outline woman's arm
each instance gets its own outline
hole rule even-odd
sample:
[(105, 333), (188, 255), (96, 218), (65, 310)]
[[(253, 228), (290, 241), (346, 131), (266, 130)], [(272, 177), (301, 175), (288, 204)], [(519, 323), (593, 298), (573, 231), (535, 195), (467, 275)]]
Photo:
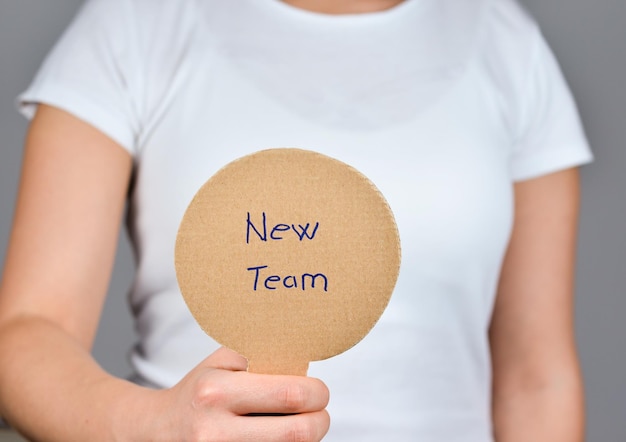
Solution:
[[(172, 389), (157, 391), (142, 388), (108, 375), (92, 359), (89, 352), (96, 330), (112, 267), (119, 228), (132, 167), (131, 156), (113, 141), (87, 124), (56, 108), (40, 106), (28, 134), (16, 214), (0, 291), (0, 412), (13, 425), (31, 439), (47, 441), (152, 440), (320, 440), (328, 428), (328, 416), (324, 410), (329, 396), (325, 386), (317, 380), (301, 377), (253, 375), (245, 372), (246, 361), (228, 350), (220, 350), (205, 360)], [(298, 413), (280, 417), (248, 417), (248, 413)]]
[(579, 202), (578, 173), (574, 168), (515, 184), (515, 218), (511, 241), (504, 262), (490, 333), (493, 362), (493, 407), (495, 439), (499, 442), (575, 442), (584, 440), (584, 424), (583, 388), (575, 344), (573, 321), (573, 288), (577, 218)]

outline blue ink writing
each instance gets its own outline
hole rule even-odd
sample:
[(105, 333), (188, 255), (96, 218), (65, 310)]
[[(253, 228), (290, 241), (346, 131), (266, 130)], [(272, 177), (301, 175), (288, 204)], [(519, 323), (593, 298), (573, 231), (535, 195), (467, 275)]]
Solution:
[[(322, 273), (304, 273), (300, 275), (292, 275), (282, 276), (275, 274), (270, 274), (267, 265), (261, 265), (247, 268), (247, 271), (254, 273), (253, 290), (275, 290), (279, 288), (292, 289), (299, 289), (302, 291), (309, 289), (322, 288), (326, 293), (328, 290), (328, 279), (326, 275)], [(300, 242), (306, 239), (312, 241), (318, 232), (319, 222), (302, 224), (288, 224), (284, 223), (270, 224), (269, 235), (268, 234), (268, 222), (266, 213), (262, 212), (260, 217), (253, 221), (250, 212), (247, 212), (246, 225), (246, 244), (248, 244), (256, 238), (261, 241), (268, 242), (268, 235), (270, 240), (275, 241), (286, 239), (290, 230), (294, 233)]]
[(259, 281), (263, 279), (262, 287), (268, 290), (276, 290), (280, 286), (282, 281), (282, 286), (288, 289), (299, 288), (304, 292), (308, 287), (312, 289), (316, 288), (316, 282), (323, 283), (323, 289), (326, 293), (328, 290), (328, 279), (325, 274), (319, 273), (314, 274), (308, 273), (304, 273), (298, 278), (294, 275), (290, 275), (283, 277), (277, 275), (261, 276), (261, 270), (269, 268), (265, 265), (260, 266), (250, 267), (246, 270), (254, 272), (253, 290), (256, 291), (259, 287)]
[[(309, 240), (313, 240), (319, 227), (319, 222), (315, 222), (314, 224), (308, 223), (304, 225), (300, 224), (291, 224), (279, 223), (272, 227), (269, 234), (269, 238), (272, 240), (284, 240), (284, 233), (292, 229), (299, 241), (303, 241), (306, 237)], [(246, 227), (246, 243), (249, 244), (251, 240), (255, 238), (255, 234), (259, 240), (266, 242), (268, 241), (268, 236), (267, 217), (265, 212), (262, 212), (261, 223), (259, 228), (258, 220), (256, 226), (252, 221), (250, 212), (247, 212)]]
[(299, 232), (296, 228), (292, 223), (291, 227), (298, 236), (301, 242), (305, 236), (311, 241), (314, 237), (319, 226), (319, 224), (317, 221), (312, 231), (311, 235), (309, 235), (308, 230), (311, 224), (307, 223), (303, 228), (303, 226), (299, 224), (298, 227), (300, 227), (301, 231)]

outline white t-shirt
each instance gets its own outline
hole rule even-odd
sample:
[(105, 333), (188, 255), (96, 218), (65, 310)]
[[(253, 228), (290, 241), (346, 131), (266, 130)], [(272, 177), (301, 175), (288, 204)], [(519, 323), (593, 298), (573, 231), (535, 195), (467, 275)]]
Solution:
[(369, 336), (343, 355), (311, 365), (310, 372), (330, 385), (332, 427), (326, 440), (349, 441), (491, 442), (490, 359), (487, 335), (500, 267), (512, 224), (512, 183), (588, 162), (591, 157), (574, 104), (557, 65), (533, 20), (512, 0), (409, 0), (387, 11), (369, 14), (332, 16), (302, 11), (275, 0), (90, 0), (84, 7), (44, 64), (30, 88), (20, 98), (25, 113), (31, 116), (38, 101), (66, 109), (109, 135), (134, 156), (136, 173), (130, 198), (129, 227), (138, 256), (138, 268), (130, 299), (140, 337), (130, 357), (139, 375), (152, 384), (170, 386), (218, 346), (197, 327), (178, 291), (173, 264), (175, 235), (184, 210), (199, 187), (223, 165), (248, 153), (272, 147), (297, 147), (318, 151), (350, 164), (368, 176), (386, 196), (397, 219), (404, 256), (397, 286), (388, 309)]

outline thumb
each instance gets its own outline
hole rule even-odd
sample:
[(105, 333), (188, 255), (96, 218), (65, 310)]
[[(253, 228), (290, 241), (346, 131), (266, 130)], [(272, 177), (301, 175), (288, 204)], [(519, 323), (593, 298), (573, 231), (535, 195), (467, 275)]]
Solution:
[(209, 368), (214, 368), (235, 371), (246, 371), (248, 366), (248, 360), (231, 349), (225, 347), (221, 347), (200, 363), (199, 366)]

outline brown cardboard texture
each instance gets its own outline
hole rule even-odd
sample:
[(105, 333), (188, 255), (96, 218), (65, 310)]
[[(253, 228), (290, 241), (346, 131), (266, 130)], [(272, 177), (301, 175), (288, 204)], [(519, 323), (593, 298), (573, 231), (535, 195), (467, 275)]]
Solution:
[(380, 317), (388, 303), (398, 275), (400, 262), (399, 236), (392, 213), (383, 196), (366, 177), (353, 168), (339, 161), (311, 151), (284, 148), (261, 151), (232, 162), (216, 173), (197, 193), (183, 217), (178, 234), (175, 253), (177, 277), (182, 294), (191, 312), (204, 331), (221, 344), (238, 352), (249, 359), (249, 372), (305, 375), (310, 361), (326, 359), (352, 347), (366, 335)]

